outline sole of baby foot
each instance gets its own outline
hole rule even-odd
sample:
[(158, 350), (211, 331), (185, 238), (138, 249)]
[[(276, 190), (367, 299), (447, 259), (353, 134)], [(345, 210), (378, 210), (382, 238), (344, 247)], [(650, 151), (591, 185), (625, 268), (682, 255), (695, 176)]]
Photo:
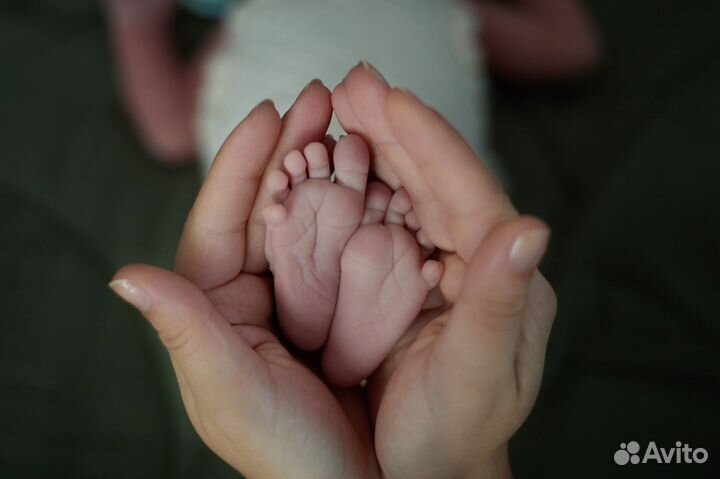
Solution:
[(442, 264), (433, 260), (426, 260), (426, 254), (413, 236), (412, 228), (408, 229), (405, 218), (411, 213), (411, 203), (403, 189), (392, 195), (385, 185), (371, 184), (368, 188), (363, 224), (348, 242), (341, 260), (342, 269), (338, 301), (329, 338), (323, 357), (323, 370), (328, 379), (337, 386), (346, 387), (357, 385), (379, 365), (419, 313), (429, 291), (437, 285), (442, 274)]
[(303, 152), (293, 151), (284, 160), (284, 171), (274, 172), (268, 176), (267, 185), (276, 202), (264, 211), (267, 227), (266, 251), (274, 277), (277, 310), (281, 328), (287, 337), (298, 347), (305, 350), (316, 350), (325, 344), (335, 310), (340, 279), (340, 259), (347, 242), (361, 224), (369, 164), (369, 154), (364, 142), (357, 136), (346, 136), (336, 145), (333, 158), (335, 181), (331, 181), (331, 166), (328, 153), (324, 145), (316, 143), (307, 146)]

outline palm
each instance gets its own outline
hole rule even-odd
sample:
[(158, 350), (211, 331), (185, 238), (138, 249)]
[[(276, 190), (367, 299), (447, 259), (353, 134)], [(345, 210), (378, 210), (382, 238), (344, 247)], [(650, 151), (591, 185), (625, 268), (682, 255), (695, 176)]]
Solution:
[[(219, 324), (218, 331), (225, 336), (222, 343), (228, 347), (224, 354), (227, 368), (239, 372), (248, 371), (252, 374), (231, 374), (232, 382), (224, 386), (229, 393), (223, 401), (220, 397), (210, 408), (197, 406), (204, 399), (193, 396), (193, 388), (181, 386), (184, 401), (192, 422), (203, 438), (217, 453), (232, 463), (232, 451), (263, 447), (281, 440), (284, 447), (268, 447), (264, 452), (268, 464), (292, 464), (300, 470), (315, 471), (318, 477), (341, 477), (343, 464), (361, 464), (367, 456), (366, 451), (368, 444), (362, 444), (361, 436), (353, 427), (341, 404), (316, 376), (292, 356), (271, 331), (267, 322), (259, 320), (249, 325), (247, 311), (252, 310), (261, 312), (272, 299), (266, 278), (242, 274), (233, 281), (205, 293), (214, 308), (212, 314)], [(252, 415), (234, 414), (233, 411), (252, 411)], [(248, 344), (254, 354), (246, 354)], [(249, 439), (252, 443), (235, 442)]]
[[(517, 368), (514, 374), (498, 382), (473, 381), (474, 374), (463, 357), (459, 358), (453, 349), (444, 347), (442, 339), (447, 325), (453, 316), (453, 307), (439, 314), (431, 311), (424, 313), (375, 375), (370, 399), (376, 414), (375, 444), (379, 462), (389, 470), (415, 471), (418, 477), (436, 467), (438, 471), (453, 470), (453, 452), (462, 450), (463, 445), (467, 445), (468, 437), (457, 437), (454, 431), (462, 430), (460, 424), (477, 424), (476, 435), (471, 442), (477, 446), (485, 436), (493, 438), (493, 444), (485, 444), (487, 449), (497, 448), (504, 444), (525, 419), (524, 415), (516, 416), (512, 424), (500, 423), (508, 416), (502, 412), (519, 408), (529, 410), (538, 389), (533, 385), (530, 391), (522, 389), (533, 382), (536, 368), (524, 359), (532, 355), (532, 349), (537, 342), (531, 327), (554, 315), (554, 292), (538, 273), (527, 309), (520, 313), (519, 323), (531, 326), (520, 333), (515, 359)], [(456, 399), (465, 397), (471, 392), (476, 399), (469, 410), (457, 409), (451, 414), (447, 412), (449, 404), (457, 403)], [(443, 437), (443, 441), (434, 441), (428, 450), (423, 443), (429, 434)], [(409, 458), (407, 463), (397, 462), (402, 457)], [(435, 456), (445, 459), (446, 463), (441, 463)]]
[[(376, 445), (378, 460), (390, 472), (397, 469), (409, 471), (413, 469), (427, 473), (429, 464), (416, 458), (427, 458), (431, 465), (436, 462), (429, 453), (434, 451), (426, 451), (421, 455), (413, 454), (421, 448), (420, 441), (424, 441), (428, 434), (442, 431), (436, 421), (442, 418), (437, 417), (432, 406), (437, 379), (432, 377), (432, 359), (435, 339), (442, 327), (442, 323), (446, 318), (444, 314), (428, 323), (416, 339), (408, 342), (407, 346), (395, 352), (396, 357), (390, 360), (396, 364), (394, 370), (384, 365), (380, 373), (386, 377), (387, 382), (384, 386), (375, 384), (371, 392), (373, 403), (377, 404), (376, 430)], [(406, 463), (398, 463), (396, 458), (411, 458), (415, 459)], [(423, 425), (422, 429), (418, 428), (419, 423)]]
[(291, 356), (272, 331), (269, 320), (272, 310), (271, 286), (267, 277), (241, 273), (232, 280), (214, 288), (202, 288), (178, 274), (146, 265), (131, 265), (120, 270), (117, 277), (146, 289), (154, 299), (152, 306), (139, 307), (157, 330), (170, 355), (176, 373), (183, 402), (195, 429), (209, 447), (230, 464), (250, 477), (288, 477), (298, 470), (306, 472), (308, 477), (333, 478), (355, 475), (369, 478), (377, 468), (368, 431), (359, 426), (368, 422), (362, 404), (356, 396), (345, 394), (334, 395), (311, 371)]

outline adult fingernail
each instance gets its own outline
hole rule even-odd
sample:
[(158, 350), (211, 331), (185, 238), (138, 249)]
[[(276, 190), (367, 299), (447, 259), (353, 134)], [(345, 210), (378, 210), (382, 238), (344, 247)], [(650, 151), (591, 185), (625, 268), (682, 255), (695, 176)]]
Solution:
[(109, 283), (109, 287), (121, 298), (142, 312), (146, 312), (150, 309), (152, 301), (148, 293), (136, 283), (130, 280), (118, 279)]
[(509, 259), (511, 267), (518, 273), (527, 273), (533, 271), (540, 263), (546, 251), (550, 235), (550, 232), (546, 229), (537, 229), (524, 232), (516, 239), (510, 251), (510, 255)]
[(263, 106), (265, 105), (269, 105), (274, 107), (274, 103), (273, 100), (269, 99), (265, 99), (257, 105), (255, 106), (251, 112), (251, 113)]
[(319, 79), (314, 79), (308, 83), (305, 87), (301, 93), (301, 94), (307, 91), (311, 86), (316, 85), (324, 86), (323, 82)]
[(388, 82), (385, 79), (371, 64), (364, 60), (361, 63), (364, 69), (385, 85), (388, 86)]

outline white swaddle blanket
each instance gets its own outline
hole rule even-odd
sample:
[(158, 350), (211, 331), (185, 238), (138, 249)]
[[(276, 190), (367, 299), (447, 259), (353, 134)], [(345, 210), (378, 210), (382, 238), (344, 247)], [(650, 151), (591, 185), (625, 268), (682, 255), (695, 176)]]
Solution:
[[(331, 88), (338, 84), (350, 68), (361, 59), (369, 61), (394, 85), (407, 87), (449, 120), (484, 159), (491, 158), (487, 140), (486, 86), (484, 69), (470, 14), (461, 4), (452, 0), (246, 0), (233, 8), (226, 20), (224, 41), (211, 61), (202, 94), (198, 122), (199, 143), (204, 166), (208, 167), (225, 138), (242, 118), (262, 99), (272, 98), (281, 114), (290, 107), (303, 87), (314, 78), (318, 78)], [(329, 132), (337, 137), (342, 131), (335, 119)]]

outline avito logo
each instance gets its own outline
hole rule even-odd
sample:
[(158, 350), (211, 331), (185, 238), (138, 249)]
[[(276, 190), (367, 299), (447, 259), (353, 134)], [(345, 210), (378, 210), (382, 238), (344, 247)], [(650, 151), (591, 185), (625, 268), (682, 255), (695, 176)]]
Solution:
[(658, 447), (654, 440), (649, 443), (641, 457), (640, 452), (641, 447), (639, 443), (635, 441), (631, 441), (627, 443), (621, 443), (619, 448), (615, 453), (613, 457), (616, 464), (623, 466), (629, 464), (636, 464), (652, 462), (660, 464), (702, 464), (708, 461), (709, 457), (708, 451), (703, 448), (693, 448), (679, 441), (675, 442), (675, 447), (667, 448)]

